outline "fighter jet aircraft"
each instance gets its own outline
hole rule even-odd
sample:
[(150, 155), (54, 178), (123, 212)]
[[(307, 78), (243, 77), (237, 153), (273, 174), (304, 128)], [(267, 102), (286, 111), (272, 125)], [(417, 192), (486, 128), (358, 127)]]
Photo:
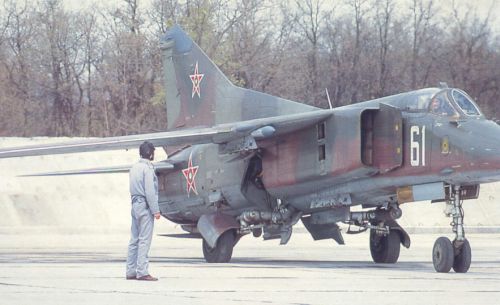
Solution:
[[(169, 151), (168, 159), (156, 163), (159, 185), (161, 214), (165, 218), (180, 225), (187, 232), (185, 237), (201, 237), (204, 258), (210, 263), (230, 262), (234, 247), (240, 238), (248, 234), (268, 240), (278, 239), (282, 245), (289, 242), (294, 224), (301, 220), (314, 240), (332, 239), (341, 244), (345, 243), (338, 223), (349, 224), (348, 234), (369, 230), (369, 244), (372, 257), (375, 263), (395, 263), (398, 259), (401, 245), (410, 248), (410, 237), (396, 221), (402, 214), (402, 205), (421, 200), (446, 203), (446, 215), (452, 218), (453, 243), (446, 237), (437, 238), (433, 250), (433, 263), (437, 272), (467, 272), (471, 263), (471, 248), (465, 236), (463, 200), (479, 197), (479, 184), (500, 180), (500, 126), (486, 119), (470, 96), (461, 90), (444, 86), (413, 91), (332, 109), (322, 109), (234, 86), (217, 67), (180, 27), (175, 26), (161, 39), (169, 130), (164, 132), (4, 149), (0, 150), (0, 158), (135, 148), (146, 140)], [(47, 173), (41, 175), (57, 175), (126, 172), (129, 167), (112, 167)], [(361, 206), (361, 210), (351, 210), (355, 206)]]

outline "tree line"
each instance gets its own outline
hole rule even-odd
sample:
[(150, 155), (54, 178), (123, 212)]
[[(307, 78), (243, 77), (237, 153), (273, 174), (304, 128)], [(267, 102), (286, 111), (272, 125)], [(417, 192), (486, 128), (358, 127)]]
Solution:
[(500, 36), (491, 25), (493, 15), (478, 17), (473, 7), (460, 6), (451, 0), (445, 6), (433, 0), (295, 0), (152, 0), (146, 4), (136, 0), (123, 0), (112, 6), (94, 6), (83, 9), (66, 8), (62, 0), (15, 1), (6, 0), (0, 11), (0, 136), (113, 136), (166, 130), (165, 92), (162, 83), (160, 38), (172, 24), (180, 24), (236, 85), (327, 108), (326, 87), (334, 107), (406, 91), (437, 85), (442, 81), (465, 90), (479, 103), (484, 113), (491, 118), (500, 118), (500, 108), (496, 105), (500, 98)]

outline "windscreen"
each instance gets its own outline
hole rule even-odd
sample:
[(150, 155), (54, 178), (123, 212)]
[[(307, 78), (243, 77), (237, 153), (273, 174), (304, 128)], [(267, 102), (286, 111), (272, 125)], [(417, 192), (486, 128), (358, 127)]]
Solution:
[(452, 96), (454, 100), (456, 103), (464, 113), (468, 115), (475, 116), (481, 115), (481, 114), (478, 108), (472, 100), (464, 93), (458, 90), (454, 89), (452, 91)]

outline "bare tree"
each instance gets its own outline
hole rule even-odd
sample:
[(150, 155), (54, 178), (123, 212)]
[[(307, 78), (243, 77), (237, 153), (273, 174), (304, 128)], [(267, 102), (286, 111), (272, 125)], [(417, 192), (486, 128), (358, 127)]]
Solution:
[[(431, 66), (433, 65), (436, 58), (435, 53), (438, 42), (434, 38), (433, 40), (432, 30), (436, 22), (432, 22), (435, 18), (436, 14), (433, 0), (413, 0), (410, 8), (412, 13), (409, 17), (411, 21), (412, 47), (411, 51), (410, 72), (410, 87), (415, 88), (426, 83), (430, 73)], [(422, 57), (423, 50), (426, 50), (427, 63), (423, 64)], [(419, 81), (419, 73), (423, 74)]]
[(296, 3), (298, 10), (296, 17), (296, 22), (299, 28), (300, 28), (305, 39), (309, 42), (310, 46), (307, 51), (307, 62), (308, 74), (306, 86), (306, 95), (310, 97), (310, 101), (314, 104), (319, 102), (318, 97), (322, 95), (322, 90), (319, 89), (319, 76), (318, 59), (320, 32), (321, 26), (325, 20), (324, 7), (323, 9), (324, 1), (322, 0), (306, 0), (304, 1), (296, 1)]
[(379, 43), (379, 56), (378, 61), (379, 65), (378, 88), (375, 96), (380, 97), (386, 95), (386, 84), (388, 76), (389, 71), (388, 62), (388, 54), (391, 43), (390, 32), (394, 9), (394, 4), (392, 0), (385, 0), (381, 1), (378, 1), (376, 5), (376, 21)]
[(179, 1), (173, 0), (153, 0), (151, 5), (151, 9), (147, 13), (151, 21), (153, 28), (154, 28), (153, 33), (155, 35), (160, 35), (167, 32), (168, 27), (179, 22), (178, 16), (181, 16), (181, 6)]
[(451, 28), (450, 37), (448, 41), (449, 47), (447, 54), (443, 61), (447, 68), (447, 74), (445, 77), (452, 80), (454, 86), (467, 88), (473, 97), (480, 99), (485, 97), (487, 106), (493, 110), (493, 115), (498, 117), (499, 111), (497, 105), (493, 105), (496, 101), (492, 96), (498, 96), (499, 91), (498, 86), (500, 79), (500, 75), (498, 71), (499, 54), (493, 42), (490, 24), (491, 10), (489, 15), (483, 18), (478, 17), (476, 12), (473, 8), (468, 7), (464, 10), (460, 11), (458, 6), (454, 5), (453, 10), (454, 21)]

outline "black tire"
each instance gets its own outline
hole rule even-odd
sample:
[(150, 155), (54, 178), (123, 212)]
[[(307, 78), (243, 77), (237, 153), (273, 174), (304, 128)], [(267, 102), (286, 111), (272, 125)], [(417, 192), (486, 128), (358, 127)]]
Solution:
[(262, 228), (258, 228), (253, 230), (252, 231), (253, 236), (257, 238), (261, 236), (263, 231)]
[[(467, 239), (465, 239), (459, 250), (459, 254), (454, 257), (454, 261), (453, 266), (454, 271), (458, 273), (465, 273), (469, 270), (471, 263), (471, 248), (469, 243)], [(455, 239), (454, 244), (454, 246), (457, 242)]]
[(205, 257), (206, 262), (211, 263), (226, 263), (230, 261), (232, 256), (233, 248), (235, 244), (235, 235), (233, 230), (228, 230), (221, 235), (218, 239), (214, 248), (211, 248), (208, 244), (204, 239), (202, 244), (204, 259)]
[(389, 234), (381, 237), (377, 235), (375, 230), (371, 229), (370, 232), (370, 250), (372, 258), (375, 263), (396, 263), (399, 257), (400, 251), (400, 244), (401, 240), (397, 231), (391, 230)]
[(442, 273), (448, 273), (451, 269), (454, 263), (454, 250), (451, 241), (446, 237), (439, 237), (435, 242), (433, 249), (432, 255), (433, 259), (433, 264), (436, 271)]

